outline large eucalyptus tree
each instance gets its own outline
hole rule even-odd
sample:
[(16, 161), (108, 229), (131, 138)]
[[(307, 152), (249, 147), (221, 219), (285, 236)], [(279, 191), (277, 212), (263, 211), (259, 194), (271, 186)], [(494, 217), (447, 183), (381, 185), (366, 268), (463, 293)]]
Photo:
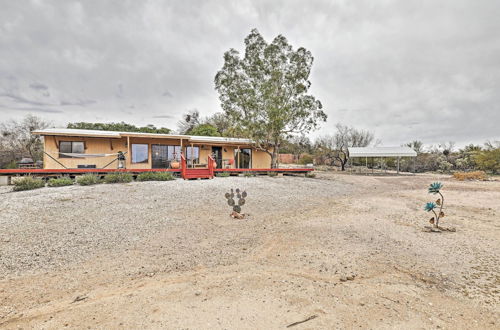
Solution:
[(245, 53), (242, 58), (236, 49), (231, 49), (224, 54), (224, 65), (215, 78), (215, 88), (219, 92), (222, 109), (231, 121), (239, 135), (255, 140), (255, 147), (270, 154), (272, 167), (276, 167), (280, 144), (287, 138), (299, 133), (303, 134), (317, 128), (320, 122), (326, 121), (327, 116), (322, 110), (322, 103), (307, 92), (311, 85), (309, 80), (313, 59), (311, 52), (301, 47), (295, 51), (284, 36), (278, 35), (271, 43), (267, 43), (257, 30), (253, 29), (245, 39)]

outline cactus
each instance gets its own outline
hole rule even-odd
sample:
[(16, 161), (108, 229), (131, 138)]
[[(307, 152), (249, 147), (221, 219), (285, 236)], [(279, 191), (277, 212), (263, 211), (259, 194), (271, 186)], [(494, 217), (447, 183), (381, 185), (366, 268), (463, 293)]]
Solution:
[[(228, 205), (232, 207), (233, 211), (237, 213), (241, 213), (241, 207), (245, 204), (247, 195), (246, 191), (242, 191), (241, 192), (239, 188), (235, 189), (236, 190), (231, 189), (230, 192), (225, 193), (225, 196), (227, 200)], [(237, 198), (237, 202), (235, 201), (235, 197)]]
[(445, 215), (443, 211), (444, 205), (444, 197), (440, 191), (443, 186), (440, 182), (435, 182), (429, 185), (428, 192), (431, 194), (438, 194), (441, 196), (434, 202), (427, 202), (424, 207), (425, 211), (434, 213), (434, 217), (432, 217), (429, 221), (435, 228), (439, 228), (439, 223), (440, 219), (444, 217)]

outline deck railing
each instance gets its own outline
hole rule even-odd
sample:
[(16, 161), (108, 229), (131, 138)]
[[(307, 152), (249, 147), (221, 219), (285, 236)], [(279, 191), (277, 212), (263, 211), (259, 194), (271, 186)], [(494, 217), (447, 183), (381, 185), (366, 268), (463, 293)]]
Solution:
[(185, 179), (186, 175), (187, 166), (187, 162), (185, 157), (182, 153), (181, 155), (181, 177)]
[(211, 178), (214, 178), (214, 165), (215, 161), (213, 157), (210, 154), (208, 157), (208, 168)]

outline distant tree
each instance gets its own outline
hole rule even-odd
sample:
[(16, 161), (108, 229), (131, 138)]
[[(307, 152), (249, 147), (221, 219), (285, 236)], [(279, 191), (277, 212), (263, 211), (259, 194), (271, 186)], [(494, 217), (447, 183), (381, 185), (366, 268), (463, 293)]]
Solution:
[(29, 157), (36, 161), (41, 160), (43, 152), (43, 144), (40, 136), (32, 134), (33, 131), (44, 129), (48, 127), (49, 123), (38, 117), (31, 115), (27, 115), (23, 120), (19, 121), (12, 120), (5, 123), (0, 123), (0, 151), (2, 151), (4, 162), (11, 162), (21, 157)]
[(230, 119), (227, 115), (221, 112), (217, 112), (203, 120), (202, 122), (210, 125), (216, 128), (218, 133), (222, 136), (227, 136), (238, 137), (238, 132), (233, 130), (233, 124)]
[(100, 130), (107, 131), (135, 132), (149, 133), (166, 134), (170, 134), (172, 131), (169, 129), (164, 127), (158, 128), (151, 124), (143, 127), (138, 127), (134, 125), (123, 122), (115, 123), (102, 123), (80, 122), (73, 123), (68, 123), (66, 128), (75, 129)]
[(312, 150), (312, 145), (311, 141), (308, 136), (302, 135), (296, 135), (291, 138), (284, 141), (280, 149), (281, 149), (282, 153), (291, 153), (294, 157), (295, 161), (298, 161), (301, 155), (305, 153), (310, 153)]
[(220, 134), (217, 130), (217, 128), (209, 124), (201, 124), (197, 126), (196, 126), (192, 129), (189, 131), (185, 133), (189, 135), (200, 136), (220, 136)]
[(414, 141), (407, 143), (406, 146), (411, 148), (418, 154), (422, 153), (423, 151), (423, 143), (421, 141), (415, 140)]
[(364, 130), (360, 130), (340, 124), (336, 124), (336, 132), (332, 135), (326, 135), (321, 137), (316, 140), (315, 147), (319, 156), (328, 161), (329, 160), (332, 165), (336, 160), (339, 164), (343, 172), (349, 159), (349, 147), (366, 147), (373, 141), (374, 137), (373, 133)]
[(182, 115), (182, 119), (177, 123), (178, 128), (177, 132), (180, 134), (189, 134), (188, 132), (195, 128), (197, 126), (201, 124), (199, 111), (195, 109), (191, 110), (186, 113)]
[(242, 58), (237, 50), (231, 49), (224, 54), (224, 65), (215, 78), (215, 89), (219, 92), (219, 96), (224, 113), (228, 116), (238, 132), (254, 141), (255, 147), (268, 153), (271, 157), (271, 166), (276, 168), (280, 146), (283, 141), (294, 134), (300, 133), (305, 134), (316, 128), (320, 122), (326, 121), (327, 115), (323, 112), (321, 102), (307, 92), (311, 85), (309, 80), (313, 59), (312, 53), (303, 48), (298, 48), (295, 52), (284, 36), (279, 35), (269, 45), (257, 30), (253, 29), (245, 39), (245, 54)]

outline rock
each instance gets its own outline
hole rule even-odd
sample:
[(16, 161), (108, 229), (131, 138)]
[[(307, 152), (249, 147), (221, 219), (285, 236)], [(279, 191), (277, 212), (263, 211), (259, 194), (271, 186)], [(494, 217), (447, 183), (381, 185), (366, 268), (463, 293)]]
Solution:
[(341, 276), (340, 279), (341, 282), (346, 282), (348, 280), (346, 276)]

